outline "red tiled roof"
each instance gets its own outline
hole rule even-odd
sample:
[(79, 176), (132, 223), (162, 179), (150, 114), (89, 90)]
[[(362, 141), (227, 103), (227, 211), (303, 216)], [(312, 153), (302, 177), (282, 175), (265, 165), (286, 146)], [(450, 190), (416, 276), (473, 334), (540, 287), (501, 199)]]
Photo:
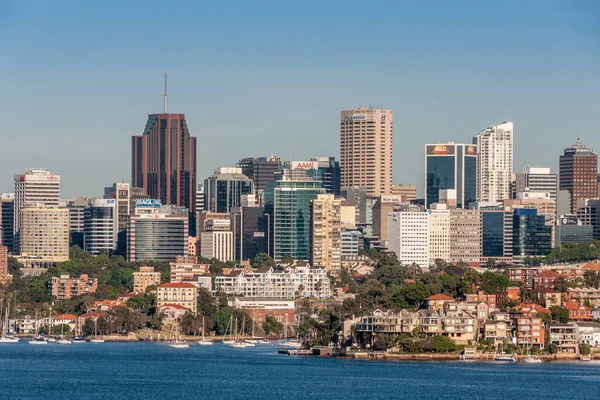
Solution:
[(575, 301), (569, 301), (565, 303), (565, 308), (568, 310), (578, 310), (582, 308), (586, 309), (590, 309), (590, 308)]
[(87, 313), (83, 314), (78, 317), (80, 319), (94, 318), (98, 318), (104, 316), (105, 314), (106, 313), (102, 313), (90, 312), (92, 313)]
[(165, 283), (158, 286), (158, 288), (196, 288), (193, 284), (189, 283), (179, 282), (175, 283)]
[(75, 320), (76, 318), (76, 316), (72, 314), (63, 314), (55, 317), (55, 320)]
[(159, 309), (162, 308), (168, 308), (166, 307), (173, 308), (183, 310), (188, 310), (187, 308), (177, 304), (172, 304), (168, 303), (170, 304), (165, 304), (158, 307)]
[(549, 309), (537, 304), (531, 303), (522, 303), (519, 307), (520, 311), (525, 313), (533, 311), (535, 311), (539, 313), (546, 313), (550, 314), (551, 312)]
[(545, 270), (547, 271), (542, 271), (536, 274), (535, 277), (548, 278), (556, 278), (560, 276), (562, 276), (561, 275), (553, 271), (551, 271)]
[(452, 301), (455, 299), (451, 297), (441, 293), (440, 293), (427, 297), (426, 300), (439, 300)]
[(600, 271), (600, 263), (596, 260), (594, 261), (593, 261), (584, 265), (583, 268), (584, 270), (595, 271)]

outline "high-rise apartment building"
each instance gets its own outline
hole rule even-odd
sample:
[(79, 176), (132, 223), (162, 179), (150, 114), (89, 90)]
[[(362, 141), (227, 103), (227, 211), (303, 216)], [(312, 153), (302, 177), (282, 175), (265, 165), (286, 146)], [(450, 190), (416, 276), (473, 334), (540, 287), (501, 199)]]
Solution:
[(394, 252), (397, 256), (399, 261), (406, 265), (410, 265), (415, 264), (422, 268), (429, 268), (429, 213), (421, 206), (404, 203), (397, 206), (388, 216), (389, 241), (388, 250)]
[(456, 206), (459, 208), (468, 208), (470, 203), (476, 201), (477, 183), (477, 146), (470, 144), (461, 144), (449, 143), (447, 144), (429, 144), (425, 145), (425, 206), (429, 207), (440, 200), (439, 195), (440, 190), (452, 189), (456, 191)]
[(311, 210), (312, 232), (312, 265), (325, 267), (329, 271), (339, 271), (341, 268), (341, 200), (335, 198), (334, 194), (320, 194), (312, 201)]
[(6, 246), (9, 252), (13, 254), (14, 248), (14, 229), (15, 207), (15, 198), (13, 193), (1, 193), (0, 198), (0, 245)]
[(461, 261), (467, 263), (479, 263), (482, 252), (482, 234), (481, 211), (477, 210), (453, 209), (450, 212), (450, 258), (448, 261), (454, 263)]
[(200, 255), (205, 258), (212, 259), (214, 258), (222, 262), (235, 261), (235, 256), (233, 235), (233, 231), (225, 231), (211, 230), (200, 233)]
[(208, 177), (204, 183), (205, 198), (206, 202), (205, 207), (207, 211), (223, 213), (229, 213), (233, 207), (238, 207), (242, 206), (242, 196), (254, 195), (254, 184), (252, 180), (242, 173), (242, 168), (230, 168), (222, 167), (216, 169), (213, 174)]
[(272, 257), (278, 262), (285, 256), (290, 256), (296, 260), (309, 260), (311, 253), (311, 228), (310, 224), (311, 216), (310, 210), (311, 202), (320, 194), (324, 194), (324, 190), (318, 182), (314, 180), (303, 171), (291, 169), (285, 169), (277, 178), (277, 180), (270, 183), (265, 190), (264, 196), (265, 204), (265, 214), (268, 218), (270, 226), (269, 230), (270, 250)]
[(434, 265), (436, 260), (448, 261), (450, 258), (450, 211), (446, 204), (435, 204), (429, 212), (429, 265)]
[(559, 190), (568, 190), (571, 196), (571, 211), (575, 214), (578, 200), (585, 199), (593, 199), (598, 197), (597, 168), (598, 162), (596, 153), (591, 149), (582, 144), (578, 138), (576, 143), (564, 150), (564, 154), (560, 156), (559, 175)]
[(392, 110), (369, 108), (357, 108), (355, 109), (341, 111), (340, 131), (341, 135), (340, 145), (341, 187), (359, 187), (366, 188), (368, 196), (378, 196), (391, 192), (392, 178), (393, 123)]
[(511, 184), (513, 172), (513, 122), (503, 122), (503, 123), (491, 126), (481, 131), (478, 135), (474, 137), (474, 142), (477, 146), (477, 200), (484, 202), (499, 201), (511, 198)]
[(85, 249), (91, 253), (96, 255), (102, 252), (109, 254), (115, 249), (115, 207), (116, 199), (95, 199), (90, 201), (84, 212), (84, 235)]
[(20, 228), (21, 212), (26, 204), (40, 204), (49, 207), (58, 207), (60, 200), (60, 176), (51, 173), (43, 169), (27, 169), (24, 174), (14, 175), (14, 193), (15, 197), (14, 210), (14, 230), (15, 252), (19, 251)]
[(161, 281), (161, 273), (154, 270), (154, 267), (140, 266), (139, 271), (133, 272), (133, 291), (137, 293), (145, 293), (146, 289), (150, 286), (156, 286), (160, 285)]
[(65, 208), (47, 207), (42, 204), (27, 204), (21, 211), (20, 228), (19, 232), (20, 236), (20, 254), (32, 257), (36, 257), (53, 262), (60, 262), (69, 260), (69, 210)]
[(528, 167), (523, 169), (521, 173), (516, 174), (516, 192), (514, 198), (518, 198), (527, 192), (534, 193), (549, 193), (551, 198), (556, 201), (557, 197), (557, 175), (550, 173), (550, 168), (540, 167)]
[(193, 237), (195, 233), (196, 189), (197, 139), (190, 135), (184, 114), (177, 114), (169, 113), (165, 102), (165, 108), (161, 114), (149, 114), (142, 136), (132, 136), (132, 187), (144, 188), (150, 198), (159, 200), (164, 204), (170, 204), (188, 208)]
[(266, 156), (264, 157), (256, 157), (244, 158), (237, 163), (237, 167), (242, 169), (242, 173), (253, 181), (256, 191), (264, 191), (268, 183), (275, 179), (275, 173), (279, 171), (281, 164), (280, 157), (274, 156)]

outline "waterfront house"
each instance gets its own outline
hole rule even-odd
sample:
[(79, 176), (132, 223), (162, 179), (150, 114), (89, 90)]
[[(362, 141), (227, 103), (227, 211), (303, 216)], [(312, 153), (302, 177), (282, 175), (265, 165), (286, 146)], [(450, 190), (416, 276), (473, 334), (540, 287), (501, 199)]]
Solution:
[(592, 321), (591, 308), (579, 303), (575, 301), (568, 301), (564, 304), (569, 313), (570, 320), (577, 321)]
[(197, 287), (189, 283), (180, 282), (178, 283), (165, 283), (158, 286), (157, 291), (157, 307), (169, 304), (172, 304), (184, 307), (190, 311), (195, 315), (197, 312), (197, 305), (198, 291)]
[(76, 327), (77, 323), (76, 322), (77, 318), (75, 315), (71, 314), (62, 314), (53, 318), (53, 325), (56, 326), (64, 325), (68, 325), (71, 331), (73, 331)]
[(469, 341), (476, 341), (478, 334), (478, 322), (476, 317), (464, 310), (458, 310), (456, 311), (448, 311), (441, 317), (442, 323), (442, 334), (451, 338), (457, 345), (468, 344)]
[(183, 316), (186, 312), (191, 311), (185, 307), (178, 304), (163, 304), (157, 308), (157, 312), (163, 315), (163, 322), (167, 323), (176, 321), (178, 319)]
[(575, 322), (578, 328), (579, 342), (587, 344), (593, 347), (600, 347), (600, 323), (594, 322), (579, 322)]
[(566, 324), (554, 324), (550, 326), (549, 331), (550, 339), (549, 343), (554, 344), (558, 346), (558, 351), (562, 353), (578, 353), (579, 345), (578, 328), (576, 324), (572, 323)]
[(504, 342), (508, 337), (508, 323), (504, 321), (497, 321), (489, 320), (484, 323), (483, 336), (485, 337), (483, 338), (492, 340), (494, 346)]
[(235, 308), (242, 309), (246, 311), (255, 323), (260, 324), (266, 321), (267, 316), (270, 316), (282, 324), (295, 325), (295, 301), (291, 299), (281, 299), (266, 297), (237, 297), (229, 304)]

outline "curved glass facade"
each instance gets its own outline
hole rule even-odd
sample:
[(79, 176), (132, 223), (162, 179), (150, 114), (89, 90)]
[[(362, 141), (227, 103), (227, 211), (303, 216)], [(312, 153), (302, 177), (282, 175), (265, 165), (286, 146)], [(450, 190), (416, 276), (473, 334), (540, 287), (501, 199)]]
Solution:
[(144, 218), (136, 219), (132, 226), (132, 232), (129, 233), (130, 237), (130, 261), (172, 261), (178, 256), (186, 255), (188, 242), (187, 220), (183, 218), (167, 218), (154, 219), (150, 218)]

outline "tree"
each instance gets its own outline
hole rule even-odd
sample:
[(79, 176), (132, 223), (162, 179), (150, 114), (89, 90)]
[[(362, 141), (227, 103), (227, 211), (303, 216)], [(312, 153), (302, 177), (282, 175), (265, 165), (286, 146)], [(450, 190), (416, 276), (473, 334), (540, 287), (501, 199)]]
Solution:
[(591, 348), (589, 344), (583, 343), (579, 345), (579, 350), (580, 354), (585, 355), (589, 355), (591, 352)]
[(556, 321), (561, 323), (565, 323), (569, 322), (570, 319), (568, 310), (564, 308), (556, 306), (551, 306), (550, 309), (553, 321)]
[(497, 262), (498, 261), (494, 258), (488, 258), (486, 265), (488, 268), (492, 268), (496, 266)]
[(266, 266), (273, 266), (275, 265), (275, 261), (273, 259), (269, 254), (265, 253), (258, 253), (254, 258), (252, 262), (252, 267), (254, 268), (258, 268)]
[(293, 264), (294, 262), (294, 260), (292, 256), (290, 255), (284, 255), (281, 260), (281, 264)]
[(433, 341), (433, 345), (436, 352), (440, 353), (455, 352), (457, 347), (454, 343), (449, 337), (441, 335), (436, 335), (432, 337)]
[(551, 344), (547, 346), (547, 348), (550, 354), (557, 354), (559, 349), (557, 345), (553, 343), (551, 343)]
[(268, 315), (262, 325), (262, 328), (265, 333), (266, 336), (272, 335), (277, 336), (279, 336), (283, 329), (283, 324), (282, 324), (276, 320), (273, 316), (269, 315)]

